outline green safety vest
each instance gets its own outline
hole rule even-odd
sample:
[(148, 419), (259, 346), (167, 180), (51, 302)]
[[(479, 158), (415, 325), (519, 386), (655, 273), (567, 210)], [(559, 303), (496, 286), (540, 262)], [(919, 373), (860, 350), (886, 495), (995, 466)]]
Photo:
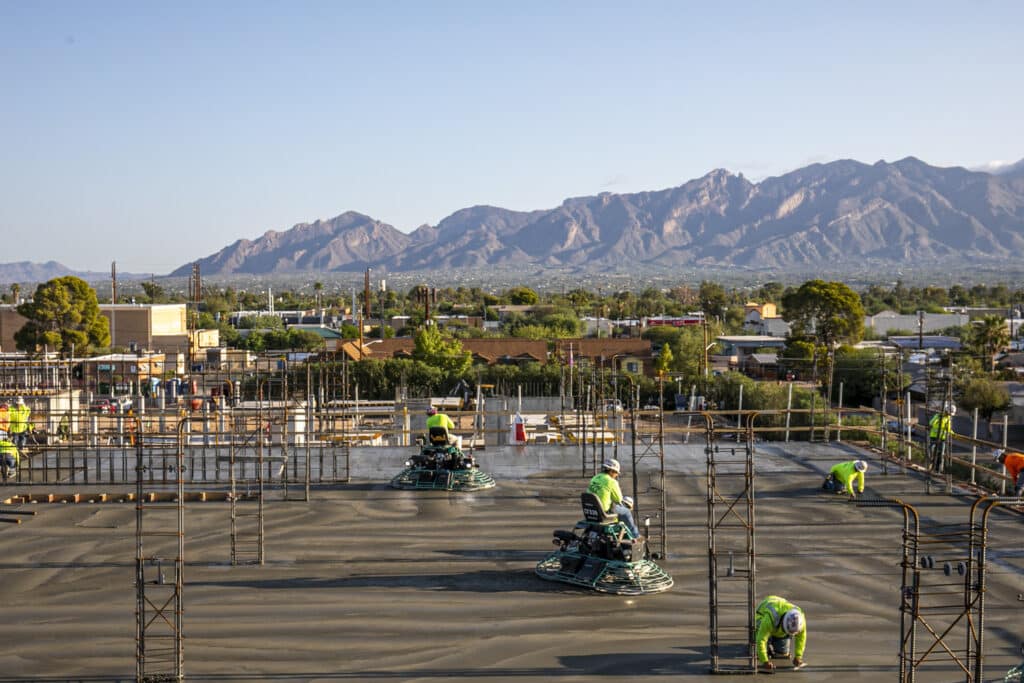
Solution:
[(607, 473), (603, 472), (594, 476), (590, 481), (588, 487), (587, 491), (594, 494), (599, 498), (603, 510), (607, 512), (611, 510), (613, 504), (618, 503), (622, 501), (622, 495), (619, 483)]
[[(782, 627), (782, 620), (785, 613), (792, 609), (797, 609), (803, 614), (803, 610), (782, 598), (778, 596), (769, 595), (758, 605), (755, 611), (756, 630), (755, 641), (759, 663), (768, 662), (767, 649), (767, 642), (770, 637), (781, 638), (789, 636)], [(806, 644), (806, 618), (805, 625), (802, 631), (794, 635), (794, 650), (792, 654), (794, 658), (802, 658)]]
[(27, 405), (14, 405), (9, 408), (9, 431), (14, 434), (19, 434), (25, 432), (28, 428), (28, 424), (31, 411)]
[(16, 446), (8, 440), (4, 439), (0, 441), (0, 457), (7, 455), (12, 455), (16, 466), (20, 460), (20, 455)]
[(844, 487), (852, 495), (854, 492), (854, 482), (857, 482), (858, 493), (863, 493), (864, 487), (864, 473), (857, 471), (854, 465), (855, 461), (848, 461), (833, 466), (830, 471), (836, 481)]

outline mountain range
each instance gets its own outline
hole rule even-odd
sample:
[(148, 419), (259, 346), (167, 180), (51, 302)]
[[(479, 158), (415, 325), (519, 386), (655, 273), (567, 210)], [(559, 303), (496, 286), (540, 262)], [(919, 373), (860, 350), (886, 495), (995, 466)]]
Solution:
[[(989, 171), (934, 167), (912, 157), (897, 161), (866, 164), (851, 159), (811, 165), (757, 182), (722, 169), (665, 190), (569, 198), (551, 210), (517, 211), (491, 206), (476, 206), (458, 210), (434, 226), (424, 225), (409, 234), (356, 211), (235, 242), (215, 253), (180, 266), (170, 277), (188, 276), (197, 261), (204, 276), (281, 276), (330, 272), (355, 274), (369, 267), (392, 273), (454, 268), (464, 272), (570, 272), (596, 274), (619, 272), (674, 272), (678, 269), (730, 269), (813, 272), (825, 267), (890, 273), (893, 267), (913, 267), (948, 272), (979, 267), (1001, 270), (1024, 259), (1024, 160)], [(0, 264), (0, 281), (36, 282), (75, 272), (57, 263), (21, 263)], [(104, 279), (102, 272), (79, 275)]]
[[(203, 275), (249, 274), (254, 275), (362, 270), (371, 267), (403, 272), (430, 269), (534, 266), (551, 267), (568, 266), (598, 271), (621, 266), (702, 266), (789, 269), (834, 264), (900, 264), (989, 263), (1024, 257), (1024, 161), (992, 173), (931, 166), (911, 156), (896, 162), (867, 164), (848, 159), (812, 165), (755, 183), (721, 168), (677, 187), (656, 191), (571, 198), (551, 210), (517, 211), (484, 205), (461, 209), (434, 226), (424, 225), (409, 234), (353, 210), (331, 219), (296, 225), (287, 231), (269, 231), (255, 240), (242, 239), (198, 261)], [(170, 275), (188, 275), (191, 262)]]

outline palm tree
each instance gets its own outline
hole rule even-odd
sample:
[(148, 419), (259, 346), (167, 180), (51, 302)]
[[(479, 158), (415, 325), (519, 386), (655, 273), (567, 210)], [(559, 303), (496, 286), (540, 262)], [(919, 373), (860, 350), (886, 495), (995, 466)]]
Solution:
[(318, 281), (313, 284), (316, 295), (316, 308), (319, 310), (321, 306), (321, 294), (323, 287), (322, 282)]
[(995, 371), (995, 357), (1010, 341), (1009, 334), (1005, 320), (1000, 315), (988, 315), (975, 322), (970, 338), (970, 345), (978, 355), (984, 355), (989, 359), (990, 371)]

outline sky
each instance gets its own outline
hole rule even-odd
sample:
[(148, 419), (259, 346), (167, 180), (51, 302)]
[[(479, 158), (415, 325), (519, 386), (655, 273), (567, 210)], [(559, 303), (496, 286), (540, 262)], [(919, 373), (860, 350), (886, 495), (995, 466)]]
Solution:
[(977, 167), (1024, 158), (1024, 48), (1024, 3), (1017, 0), (965, 2), (706, 2), (436, 1), (140, 2), (0, 0), (0, 263), (58, 261), (72, 269), (142, 273), (165, 274), (234, 242), (354, 210), (409, 232), (466, 207), (484, 204), (519, 210), (552, 208), (568, 197), (665, 189), (723, 167), (756, 181), (812, 163), (850, 158), (869, 163), (915, 156), (932, 165)]

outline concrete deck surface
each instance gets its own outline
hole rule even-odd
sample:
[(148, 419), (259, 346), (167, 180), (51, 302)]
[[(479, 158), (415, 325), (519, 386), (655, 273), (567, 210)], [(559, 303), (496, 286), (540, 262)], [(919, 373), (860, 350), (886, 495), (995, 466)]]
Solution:
[[(407, 492), (389, 489), (385, 477), (313, 492), (312, 502), (267, 501), (265, 567), (229, 565), (229, 505), (199, 502), (186, 507), (185, 676), (192, 681), (576, 681), (749, 680), (749, 676), (713, 676), (708, 673), (708, 605), (706, 508), (703, 453), (698, 449), (674, 450), (667, 485), (668, 558), (661, 563), (675, 578), (675, 588), (663, 594), (633, 598), (603, 595), (539, 580), (532, 567), (551, 547), (551, 531), (570, 527), (579, 517), (578, 494), (586, 482), (578, 470), (530, 471), (500, 478), (496, 489), (473, 494)], [(819, 491), (820, 480), (831, 463), (866, 454), (846, 445), (759, 445), (757, 459), (757, 594), (780, 593), (803, 606), (808, 618), (807, 670), (778, 673), (804, 681), (890, 681), (898, 678), (901, 512), (890, 508), (857, 506)], [(21, 525), (0, 524), (0, 602), (5, 610), (5, 645), (0, 654), (0, 681), (134, 680), (134, 602), (135, 510), (130, 504), (36, 505)], [(986, 680), (997, 680), (1020, 660), (1024, 583), (1023, 516), (998, 512), (991, 520), (985, 642)], [(923, 526), (967, 523), (970, 498), (926, 493), (920, 474), (882, 473), (876, 458), (867, 453), (869, 494), (899, 497), (920, 509)], [(935, 658), (918, 671), (918, 681), (958, 681), (965, 677), (950, 660)], [(650, 512), (661, 494), (649, 488), (656, 463), (644, 459), (640, 506)], [(918, 649), (933, 643), (919, 630)], [(937, 571), (926, 580), (942, 583)]]

